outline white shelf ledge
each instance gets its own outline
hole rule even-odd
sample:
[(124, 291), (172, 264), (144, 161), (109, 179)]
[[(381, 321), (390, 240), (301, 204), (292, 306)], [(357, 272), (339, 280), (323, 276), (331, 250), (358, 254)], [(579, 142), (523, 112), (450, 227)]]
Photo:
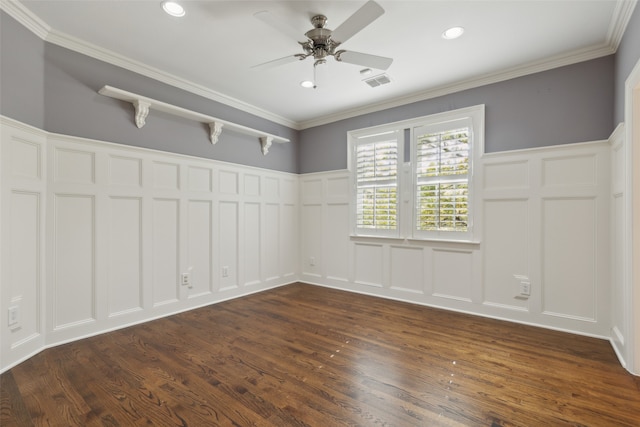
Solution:
[(164, 112), (184, 118), (208, 124), (210, 130), (209, 137), (212, 144), (216, 144), (221, 133), (224, 128), (245, 134), (258, 137), (262, 147), (263, 154), (266, 155), (273, 142), (282, 143), (289, 142), (289, 139), (267, 133), (241, 125), (230, 122), (179, 107), (106, 85), (97, 92), (102, 95), (128, 102), (129, 102), (135, 107), (135, 122), (137, 127), (141, 128), (145, 125), (148, 114), (151, 109)]

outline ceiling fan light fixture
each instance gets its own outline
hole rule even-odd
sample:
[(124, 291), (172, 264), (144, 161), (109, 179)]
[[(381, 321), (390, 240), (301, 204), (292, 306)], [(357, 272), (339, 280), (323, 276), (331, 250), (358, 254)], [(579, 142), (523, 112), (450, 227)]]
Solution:
[(446, 39), (447, 40), (452, 40), (460, 37), (464, 33), (464, 29), (463, 27), (455, 26), (457, 27), (452, 27), (446, 30), (442, 33), (442, 38)]
[(303, 81), (299, 84), (304, 88), (313, 88), (314, 86), (314, 82), (307, 80)]
[(168, 14), (175, 17), (183, 17), (186, 13), (184, 8), (178, 3), (174, 1), (163, 1), (161, 4), (164, 11)]

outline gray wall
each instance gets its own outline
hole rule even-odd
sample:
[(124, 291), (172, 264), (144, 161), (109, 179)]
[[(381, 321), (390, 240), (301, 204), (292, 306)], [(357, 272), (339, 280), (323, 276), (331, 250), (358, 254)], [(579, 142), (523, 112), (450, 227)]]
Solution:
[(42, 129), (44, 125), (44, 59), (45, 43), (30, 31), (4, 13), (0, 11), (0, 114)]
[(622, 40), (615, 56), (615, 92), (614, 115), (614, 126), (624, 121), (624, 96), (625, 82), (627, 78), (640, 58), (640, 6), (636, 6), (633, 14), (628, 24)]
[(347, 165), (347, 131), (417, 117), (479, 104), (485, 104), (485, 152), (494, 152), (605, 139), (609, 136), (613, 129), (612, 122), (614, 59), (613, 55), (443, 96), (304, 130), (300, 134), (300, 173), (345, 169)]
[[(287, 172), (298, 173), (298, 131), (160, 82), (155, 80), (50, 43), (45, 43), (2, 12), (2, 49), (1, 53), (2, 71), (2, 114), (52, 132), (183, 154)], [(224, 129), (215, 147), (209, 142), (207, 125), (151, 110), (143, 129), (138, 129), (134, 123), (134, 110), (131, 104), (100, 95), (96, 92), (104, 85), (109, 85), (222, 119), (288, 138), (292, 141), (285, 144), (273, 144), (267, 157), (262, 154), (259, 139)]]

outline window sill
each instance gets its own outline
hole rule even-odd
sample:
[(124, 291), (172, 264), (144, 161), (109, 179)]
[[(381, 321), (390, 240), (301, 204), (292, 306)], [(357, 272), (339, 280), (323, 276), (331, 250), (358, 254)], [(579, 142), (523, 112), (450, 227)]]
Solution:
[(465, 240), (430, 238), (412, 238), (396, 237), (382, 236), (370, 235), (350, 234), (350, 240), (375, 241), (396, 242), (401, 243), (405, 242), (414, 244), (419, 243), (434, 243), (455, 244), (477, 246), (481, 245), (481, 241), (473, 240)]

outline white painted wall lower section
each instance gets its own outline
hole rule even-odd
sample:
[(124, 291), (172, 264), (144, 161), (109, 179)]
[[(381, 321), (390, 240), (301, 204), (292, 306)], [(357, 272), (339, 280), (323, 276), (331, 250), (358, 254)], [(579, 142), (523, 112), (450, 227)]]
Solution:
[[(3, 371), (46, 347), (293, 282), (298, 279), (298, 176), (168, 153), (47, 133), (1, 117), (2, 128), (0, 225), (1, 239), (0, 331), (2, 335), (0, 366)], [(17, 323), (11, 326), (7, 320), (10, 308), (19, 315)], [(190, 285), (181, 285), (182, 273), (189, 273)]]
[[(594, 142), (484, 155), (479, 163), (483, 183), (474, 186), (480, 202), (475, 224), (480, 243), (460, 243), (374, 238), (349, 237), (349, 171), (306, 174), (300, 180), (302, 281), (358, 292), (599, 337), (609, 337), (611, 321), (610, 303), (609, 212), (610, 190), (610, 145), (606, 142)], [(513, 275), (527, 276), (531, 283), (531, 295), (527, 299), (519, 295), (519, 281)]]

